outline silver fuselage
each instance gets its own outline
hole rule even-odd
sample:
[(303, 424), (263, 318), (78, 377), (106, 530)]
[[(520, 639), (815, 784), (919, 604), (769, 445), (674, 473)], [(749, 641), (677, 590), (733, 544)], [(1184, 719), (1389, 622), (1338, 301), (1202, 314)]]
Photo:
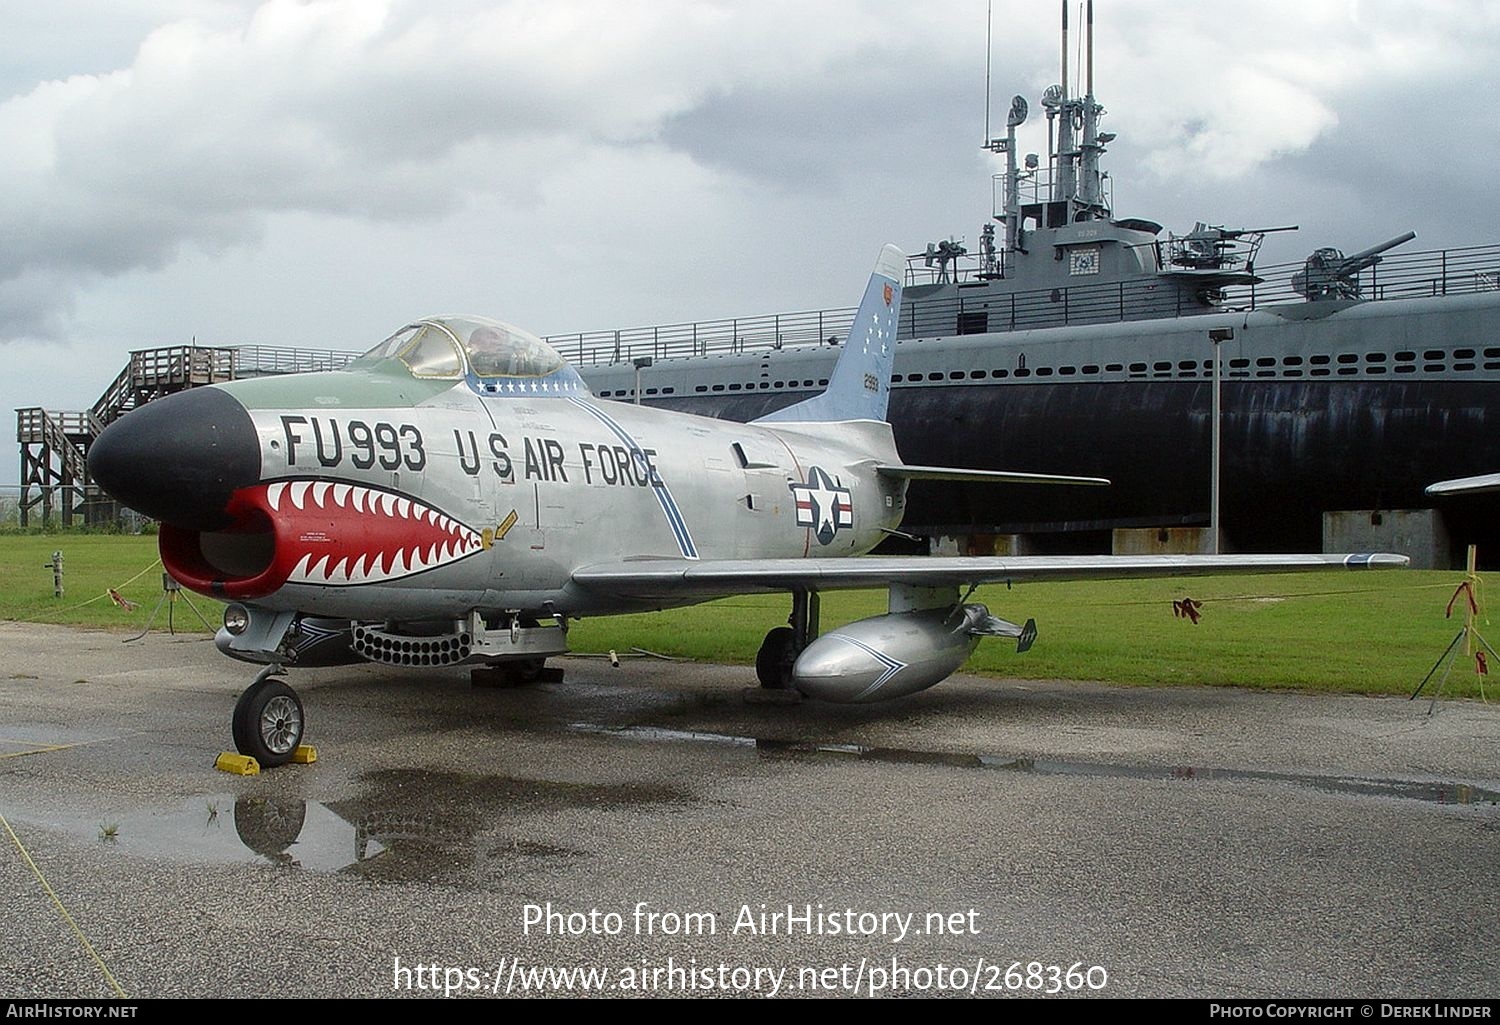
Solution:
[[(295, 391), (316, 404), (285, 406), (276, 381), (253, 381), (223, 386), (248, 409), (260, 442), (261, 482), (287, 482), (277, 493), (277, 513), (294, 515), (293, 534), (278, 534), (278, 544), (301, 546), (292, 576), (272, 593), (253, 597), (261, 607), (362, 620), (461, 616), (473, 610), (597, 614), (676, 604), (586, 592), (569, 582), (582, 566), (628, 558), (724, 559), (830, 557), (864, 554), (899, 523), (904, 509), (904, 483), (877, 475), (874, 466), (898, 461), (887, 423), (747, 425), (597, 400), (587, 395), (485, 395), (461, 382), (406, 406), (365, 404), (360, 373), (344, 371), (306, 377)], [(412, 523), (433, 513), (460, 526), (458, 550), (425, 560), (425, 543), (412, 529), (384, 533), (412, 539), (393, 569), (360, 573), (349, 553), (330, 546), (351, 532), (341, 521), (395, 517)], [(806, 484), (816, 467), (834, 486), (815, 494)]]

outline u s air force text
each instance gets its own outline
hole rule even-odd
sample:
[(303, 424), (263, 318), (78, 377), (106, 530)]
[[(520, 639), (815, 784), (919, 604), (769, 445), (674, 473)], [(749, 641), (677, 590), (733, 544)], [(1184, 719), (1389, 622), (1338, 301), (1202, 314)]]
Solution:
[(880, 936), (897, 945), (913, 935), (980, 935), (976, 909), (926, 912), (870, 911), (851, 908), (827, 908), (823, 904), (743, 905), (725, 917), (711, 911), (680, 911), (658, 909), (648, 902), (638, 902), (629, 912), (606, 911), (592, 907), (585, 910), (559, 909), (550, 902), (522, 906), (522, 933), (555, 936), (617, 936), (621, 935), (708, 936), (723, 934), (738, 936)]
[(458, 466), (468, 477), (480, 476), (485, 463), (501, 483), (514, 484), (519, 479), (570, 483), (568, 449), (576, 449), (573, 474), (582, 471), (582, 483), (642, 487), (663, 487), (654, 449), (623, 445), (601, 436), (597, 440), (565, 443), (551, 436), (519, 435), (519, 444), (498, 430), (484, 437), (472, 430), (452, 429), (453, 450), (446, 450), (446, 438), (432, 443), (415, 424), (286, 414), (280, 418), (288, 469), (334, 470), (346, 461), (357, 470), (372, 469), (422, 471), (427, 465), (430, 447), (440, 455), (456, 453)]

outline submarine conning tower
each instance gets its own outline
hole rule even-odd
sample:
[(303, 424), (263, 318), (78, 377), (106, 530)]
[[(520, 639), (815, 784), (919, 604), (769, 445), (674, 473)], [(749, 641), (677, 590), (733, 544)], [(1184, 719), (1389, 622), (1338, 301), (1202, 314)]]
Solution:
[(1117, 135), (1099, 130), (1106, 111), (1094, 92), (1093, 0), (1086, 5), (1081, 90), (1072, 87), (1069, 65), (1070, 36), (1067, 0), (1062, 1), (1061, 81), (1047, 88), (1041, 100), (1048, 127), (1047, 164), (1035, 153), (1020, 155), (1016, 130), (1027, 121), (1031, 109), (1023, 95), (1011, 98), (1004, 136), (991, 137), (987, 113), (983, 149), (1005, 157), (1005, 170), (994, 175), (992, 222), (982, 227), (977, 269), (958, 269), (968, 250), (954, 239), (929, 244), (925, 253), (912, 258), (910, 298), (914, 300), (955, 297), (978, 300), (1017, 292), (1085, 290), (1120, 286), (1116, 320), (1220, 311), (1226, 286), (1255, 284), (1254, 261), (1265, 234), (1294, 228), (1241, 229), (1199, 224), (1186, 236), (1162, 235), (1162, 224), (1139, 218), (1116, 218), (1113, 213), (1110, 175), (1101, 169), (1101, 158)]

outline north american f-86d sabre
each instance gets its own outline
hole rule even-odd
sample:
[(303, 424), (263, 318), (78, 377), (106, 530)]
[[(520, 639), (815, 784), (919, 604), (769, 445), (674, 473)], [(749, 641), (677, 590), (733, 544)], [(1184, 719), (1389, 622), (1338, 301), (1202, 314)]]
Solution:
[[(231, 720), (236, 746), (268, 766), (290, 761), (303, 736), (304, 706), (282, 678), (287, 668), (369, 661), (399, 666), (487, 665), (521, 680), (538, 674), (547, 656), (564, 653), (569, 619), (681, 606), (738, 593), (781, 592), (792, 595), (790, 624), (770, 630), (755, 662), (760, 683), (830, 701), (867, 702), (915, 693), (954, 673), (984, 635), (1014, 638), (1024, 651), (1036, 634), (960, 597), (960, 588), (998, 580), (1176, 575), (1405, 564), (1402, 556), (1101, 556), (937, 558), (864, 556), (900, 526), (909, 480), (927, 479), (1104, 486), (1100, 479), (903, 465), (885, 418), (902, 288), (902, 253), (889, 245), (882, 251), (825, 392), (746, 425), (595, 399), (570, 365), (538, 337), (506, 324), (472, 317), (432, 317), (407, 326), (342, 370), (200, 387), (150, 402), (108, 427), (88, 454), (93, 477), (120, 502), (159, 520), (164, 567), (187, 588), (229, 602), (216, 643), (225, 654), (266, 667), (240, 698)], [(822, 589), (887, 587), (890, 611), (819, 635), (817, 596)]]

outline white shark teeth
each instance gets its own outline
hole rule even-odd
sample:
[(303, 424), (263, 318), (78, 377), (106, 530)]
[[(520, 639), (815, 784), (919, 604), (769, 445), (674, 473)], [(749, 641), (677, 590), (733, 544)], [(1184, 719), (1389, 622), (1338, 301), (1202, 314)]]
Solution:
[(383, 582), (438, 568), (465, 558), (483, 547), (482, 537), (469, 526), (412, 497), (357, 484), (326, 480), (293, 480), (267, 484), (264, 494), (269, 511), (288, 513), (294, 508), (315, 516), (338, 509), (361, 515), (380, 515), (400, 526), (385, 525), (387, 547), (344, 554), (326, 549), (303, 554), (287, 577), (290, 582), (314, 585), (351, 585)]
[(271, 511), (280, 511), (284, 500), (289, 498), (292, 507), (299, 510), (314, 509), (345, 508), (364, 513), (378, 513), (390, 518), (425, 522), (447, 533), (469, 530), (466, 526), (418, 500), (398, 494), (347, 483), (322, 480), (296, 480), (276, 482), (266, 486), (266, 501)]
[(392, 550), (341, 557), (331, 554), (310, 553), (303, 556), (289, 576), (292, 582), (312, 584), (349, 584), (372, 583), (395, 579), (442, 566), (478, 549), (482, 545), (477, 535), (469, 531), (465, 536), (453, 537), (428, 545), (425, 549), (420, 545), (399, 547)]

